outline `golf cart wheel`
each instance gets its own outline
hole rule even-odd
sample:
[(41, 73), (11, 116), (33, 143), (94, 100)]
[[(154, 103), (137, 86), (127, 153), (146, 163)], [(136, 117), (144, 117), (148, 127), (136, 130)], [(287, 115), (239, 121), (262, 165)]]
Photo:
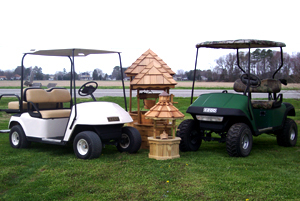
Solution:
[(100, 138), (95, 132), (89, 131), (83, 131), (76, 135), (75, 140), (74, 138), (73, 146), (74, 152), (77, 157), (81, 159), (89, 159), (98, 158), (100, 155), (102, 151), (102, 143)]
[(180, 151), (184, 151), (182, 152), (189, 151), (197, 151), (201, 145), (202, 142), (201, 135), (197, 130), (196, 127), (196, 123), (195, 121), (191, 119), (187, 119), (187, 120), (182, 121), (180, 125), (178, 126), (178, 130), (176, 134), (176, 136), (181, 138), (180, 144), (179, 145)]
[(277, 142), (279, 146), (291, 147), (296, 145), (297, 141), (298, 131), (297, 129), (297, 125), (294, 120), (287, 118), (285, 122), (283, 130), (282, 131), (277, 133)]
[(226, 148), (229, 155), (235, 157), (245, 157), (249, 155), (251, 151), (253, 142), (252, 133), (250, 129), (247, 124), (241, 123), (236, 123), (231, 126), (227, 133), (226, 142)]
[(23, 129), (20, 125), (16, 125), (12, 127), (10, 131), (9, 138), (11, 147), (16, 148), (28, 148), (30, 146), (31, 142), (27, 140), (25, 133)]
[(117, 149), (121, 152), (135, 153), (140, 149), (141, 143), (141, 136), (139, 132), (136, 128), (132, 127), (123, 127), (122, 130), (122, 136), (120, 141), (117, 145)]

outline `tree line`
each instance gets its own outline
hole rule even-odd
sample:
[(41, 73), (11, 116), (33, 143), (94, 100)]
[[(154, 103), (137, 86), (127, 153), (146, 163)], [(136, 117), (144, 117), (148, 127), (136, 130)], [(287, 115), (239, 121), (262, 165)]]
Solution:
[[(237, 57), (236, 53), (228, 53), (230, 54), (219, 57), (215, 62), (215, 66), (208, 70), (196, 70), (196, 80), (203, 81), (214, 81), (233, 82), (240, 77), (243, 73), (238, 67), (237, 61)], [(272, 78), (274, 72), (278, 69), (281, 64), (281, 54), (277, 51), (256, 49), (255, 51), (251, 53), (250, 72), (256, 75), (262, 79), (268, 78)], [(275, 78), (285, 79), (291, 83), (295, 83), (300, 82), (300, 53), (296, 53), (291, 55), (287, 53), (283, 53), (283, 65), (281, 69), (275, 76)], [(248, 69), (248, 59), (249, 53), (240, 52), (239, 55), (240, 66), (245, 70)], [(184, 72), (183, 70), (178, 70), (176, 75), (182, 79), (189, 80), (193, 80), (194, 70)]]
[[(115, 66), (113, 69), (112, 74), (110, 74), (112, 75), (104, 74), (102, 70), (98, 68), (93, 70), (92, 76), (93, 80), (109, 80), (107, 79), (114, 80), (121, 80), (122, 78), (121, 70), (120, 66)], [(126, 77), (124, 72), (125, 72), (127, 68), (123, 68), (122, 66), (123, 78), (125, 78)]]
[[(240, 77), (243, 73), (238, 67), (236, 53), (229, 53), (229, 54), (222, 56), (215, 60), (215, 65), (208, 70), (204, 70), (196, 69), (196, 80), (201, 81), (210, 81), (233, 82)], [(251, 63), (250, 69), (251, 73), (257, 75), (262, 79), (267, 78), (271, 78), (273, 74), (280, 65), (281, 63), (281, 54), (277, 51), (262, 49), (257, 49), (251, 53)], [(287, 53), (282, 54), (284, 59), (283, 66), (280, 71), (276, 74), (275, 78), (285, 79), (291, 83), (296, 83), (300, 82), (300, 52), (291, 55)], [(61, 71), (56, 72), (54, 75), (44, 74), (41, 67), (36, 66), (23, 69), (24, 77), (26, 80), (30, 75), (33, 70), (34, 72), (34, 80), (47, 80), (51, 79), (56, 80), (70, 80), (71, 76), (70, 72), (67, 72), (65, 68)], [(91, 72), (87, 72), (92, 80), (122, 80), (121, 69), (119, 66), (115, 66), (111, 74), (103, 73), (102, 69), (96, 68)], [(18, 79), (15, 75), (21, 75), (21, 66), (19, 66), (13, 70), (0, 70), (0, 76), (5, 76), (7, 80)], [(193, 80), (194, 70), (186, 71), (179, 69), (176, 74), (177, 80)], [(240, 52), (239, 57), (240, 65), (245, 71), (248, 67), (248, 53)], [(80, 75), (76, 74), (74, 79), (80, 79)], [(127, 68), (122, 68), (124, 78), (126, 77), (124, 73)]]
[[(47, 80), (51, 79), (56, 80), (70, 80), (71, 78), (71, 72), (67, 72), (65, 68), (64, 67), (62, 71), (57, 71), (56, 73), (52, 75), (48, 74), (44, 74), (42, 71), (42, 67), (34, 66), (36, 67), (29, 67), (27, 68), (23, 67), (23, 76), (25, 80), (30, 78), (29, 77), (33, 72), (34, 80)], [(86, 72), (79, 74), (75, 73), (75, 79), (79, 81), (81, 74), (89, 75), (89, 79), (96, 80), (121, 80), (122, 76), (121, 75), (121, 68), (118, 66), (114, 66), (113, 70), (111, 75), (109, 75), (98, 68), (94, 69), (92, 73), (90, 72)], [(13, 80), (20, 79), (22, 67), (18, 66), (16, 69), (12, 70), (6, 70), (4, 71), (0, 69), (0, 76), (4, 76), (7, 80)], [(123, 78), (125, 78), (125, 76), (124, 71), (128, 68), (122, 68), (123, 72)]]

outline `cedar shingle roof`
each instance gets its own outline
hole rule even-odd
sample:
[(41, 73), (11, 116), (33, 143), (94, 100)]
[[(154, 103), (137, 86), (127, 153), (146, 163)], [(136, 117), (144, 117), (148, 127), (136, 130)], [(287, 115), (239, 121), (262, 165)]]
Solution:
[(174, 88), (177, 83), (173, 78), (168, 72), (168, 70), (163, 67), (158, 61), (154, 60), (153, 61), (143, 68), (139, 74), (137, 74), (130, 84), (133, 88), (134, 89), (139, 89), (137, 88), (143, 89), (152, 88), (165, 88), (169, 87), (170, 88)]
[(150, 109), (146, 114), (145, 112), (145, 117), (150, 118), (165, 119), (163, 118), (171, 119), (182, 118), (185, 116), (170, 102), (170, 96), (168, 93), (164, 92), (162, 92), (159, 96), (159, 100), (157, 104)]
[(131, 77), (136, 75), (142, 71), (147, 65), (154, 61), (158, 62), (170, 75), (174, 75), (175, 74), (167, 64), (160, 58), (150, 49), (149, 49), (139, 57), (125, 72), (126, 76)]

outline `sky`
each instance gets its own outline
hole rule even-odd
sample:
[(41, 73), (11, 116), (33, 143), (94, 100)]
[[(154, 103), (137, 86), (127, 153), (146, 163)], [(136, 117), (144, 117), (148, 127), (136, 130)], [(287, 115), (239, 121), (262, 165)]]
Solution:
[[(243, 39), (256, 39), (277, 41), (287, 43), (283, 51), (292, 54), (300, 51), (300, 39), (298, 17), (298, 0), (253, 0), (249, 1), (227, 0), (151, 0), (87, 0), (83, 1), (73, 0), (53, 0), (49, 1), (21, 0), (0, 0), (0, 66), (0, 70), (14, 69), (21, 64), (22, 54), (32, 49), (89, 48), (93, 49), (121, 51), (123, 67), (129, 67), (140, 56), (150, 48), (171, 67), (174, 72), (181, 69), (188, 71), (194, 69), (196, 52), (195, 45), (200, 42), (209, 41)], [(97, 67), (105, 73), (111, 74), (113, 67), (119, 65), (118, 55), (102, 55), (95, 57), (75, 60), (75, 67), (77, 72), (93, 71)], [(42, 67), (43, 73), (52, 74), (65, 68), (69, 72), (70, 65), (68, 60), (61, 58), (31, 56), (25, 60), (25, 67), (36, 66)], [(203, 48), (199, 50), (198, 69), (205, 70), (214, 67), (216, 59), (233, 51), (215, 50)]]

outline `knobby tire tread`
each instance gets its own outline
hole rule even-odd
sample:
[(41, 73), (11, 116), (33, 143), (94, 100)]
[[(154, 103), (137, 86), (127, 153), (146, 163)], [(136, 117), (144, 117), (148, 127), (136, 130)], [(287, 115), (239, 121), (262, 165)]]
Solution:
[[(195, 123), (196, 122), (192, 119), (189, 119), (182, 121), (180, 125), (178, 126), (178, 130), (176, 134), (176, 136), (181, 138), (180, 144), (179, 145), (180, 151), (184, 152), (189, 151), (197, 151), (201, 145), (201, 141), (199, 142), (198, 143), (194, 149), (189, 146), (189, 138), (190, 132), (194, 129)], [(191, 146), (193, 146), (192, 144)]]

